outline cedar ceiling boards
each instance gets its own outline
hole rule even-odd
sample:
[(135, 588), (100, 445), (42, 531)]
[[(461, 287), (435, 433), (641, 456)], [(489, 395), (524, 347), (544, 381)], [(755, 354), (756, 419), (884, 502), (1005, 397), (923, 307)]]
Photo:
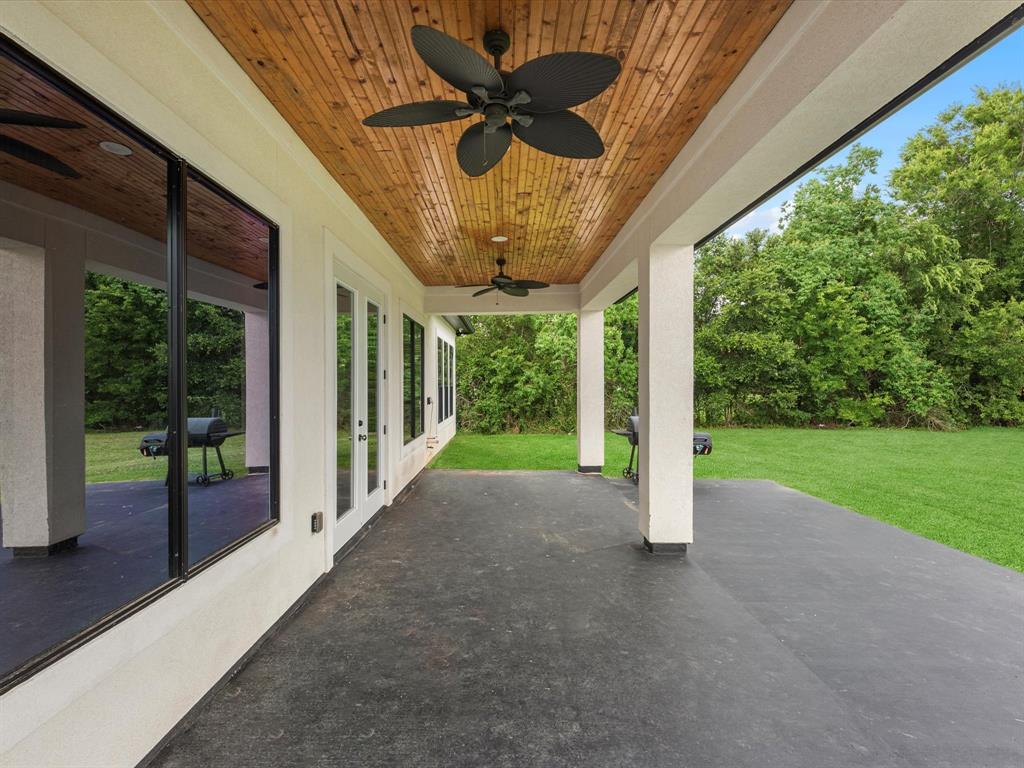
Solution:
[[(493, 260), (503, 254), (514, 277), (561, 283), (579, 283), (790, 5), (791, 0), (656, 0), (634, 2), (607, 0), (404, 0), (188, 0), (193, 9), (425, 285), (485, 283), (495, 271)], [(424, 127), (389, 129), (366, 128), (360, 120), (383, 108), (420, 100), (463, 98), (419, 60), (408, 36), (416, 23), (440, 29), (483, 54), (482, 37), (486, 30), (501, 27), (513, 40), (501, 66), (508, 71), (533, 58), (558, 51), (596, 51), (618, 56), (624, 69), (615, 84), (597, 98), (576, 108), (602, 134), (606, 155), (594, 160), (571, 160), (544, 154), (516, 140), (496, 169), (478, 179), (464, 176), (455, 161), (456, 142), (474, 118)], [(494, 234), (509, 236), (507, 244), (491, 243)]]
[[(0, 152), (0, 179), (46, 197), (89, 212), (160, 242), (166, 241), (166, 163), (59, 90), (4, 56), (0, 56), (0, 107), (49, 115), (82, 123), (85, 129), (63, 129), (0, 125), (0, 133), (51, 154), (81, 174), (81, 178), (70, 179)], [(237, 207), (202, 184), (189, 179), (187, 248), (188, 254), (258, 281), (267, 281), (268, 226), (256, 217)], [(133, 150), (131, 155), (123, 158), (100, 149), (102, 141), (118, 142)]]

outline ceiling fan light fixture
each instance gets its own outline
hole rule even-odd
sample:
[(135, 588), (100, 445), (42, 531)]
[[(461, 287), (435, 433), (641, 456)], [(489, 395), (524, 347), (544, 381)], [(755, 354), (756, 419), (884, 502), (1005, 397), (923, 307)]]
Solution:
[(103, 141), (99, 143), (99, 147), (106, 152), (121, 157), (127, 157), (133, 155), (133, 150), (127, 146), (118, 142), (110, 141)]

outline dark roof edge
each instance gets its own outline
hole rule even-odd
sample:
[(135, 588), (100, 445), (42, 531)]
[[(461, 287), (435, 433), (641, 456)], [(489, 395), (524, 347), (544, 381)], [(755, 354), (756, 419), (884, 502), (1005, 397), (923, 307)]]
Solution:
[(473, 334), (475, 330), (469, 317), (464, 315), (444, 315), (442, 316), (455, 331), (457, 336)]

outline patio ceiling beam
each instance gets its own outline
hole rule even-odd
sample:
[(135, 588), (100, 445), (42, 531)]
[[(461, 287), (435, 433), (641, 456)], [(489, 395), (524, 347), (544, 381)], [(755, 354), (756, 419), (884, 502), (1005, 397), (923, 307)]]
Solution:
[(639, 284), (638, 261), (647, 258), (651, 242), (698, 243), (827, 148), (929, 74), (1016, 9), (1018, 0), (952, 0), (942, 2), (898, 0), (830, 0), (824, 3), (800, 0), (792, 5), (580, 284), (582, 309), (603, 309)]

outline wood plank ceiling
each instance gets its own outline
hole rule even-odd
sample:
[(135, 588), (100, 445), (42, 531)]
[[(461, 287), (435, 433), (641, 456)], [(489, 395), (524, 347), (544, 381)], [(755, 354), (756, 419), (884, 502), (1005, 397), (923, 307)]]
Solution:
[[(81, 178), (68, 178), (0, 151), (0, 180), (89, 212), (160, 242), (166, 242), (166, 161), (106, 122), (76, 100), (7, 57), (0, 54), (0, 107), (43, 114), (84, 124), (82, 129), (61, 129), (8, 125), (0, 125), (1, 134), (49, 153), (79, 173)], [(258, 281), (267, 281), (268, 225), (191, 177), (188, 184), (187, 234), (186, 241), (188, 254)], [(102, 141), (118, 142), (132, 150), (132, 154), (124, 157), (111, 154), (99, 148)]]
[[(792, 0), (484, 0), (278, 0), (189, 0), (190, 5), (425, 285), (483, 283), (494, 271), (494, 257), (507, 256), (510, 275), (556, 283), (577, 283), (585, 275), (786, 10)], [(507, 155), (493, 171), (474, 180), (458, 169), (454, 150), (460, 136), (473, 119), (415, 128), (377, 129), (362, 127), (361, 119), (386, 107), (420, 100), (464, 98), (423, 64), (411, 45), (409, 31), (416, 23), (437, 28), (483, 53), (481, 38), (487, 29), (502, 28), (512, 36), (511, 48), (501, 63), (507, 72), (529, 60), (551, 52), (583, 50), (615, 54), (624, 69), (616, 83), (597, 98), (575, 109), (599, 131), (607, 147), (604, 156), (591, 161), (551, 157), (516, 140)], [(506, 244), (491, 243), (493, 234), (510, 237)]]

